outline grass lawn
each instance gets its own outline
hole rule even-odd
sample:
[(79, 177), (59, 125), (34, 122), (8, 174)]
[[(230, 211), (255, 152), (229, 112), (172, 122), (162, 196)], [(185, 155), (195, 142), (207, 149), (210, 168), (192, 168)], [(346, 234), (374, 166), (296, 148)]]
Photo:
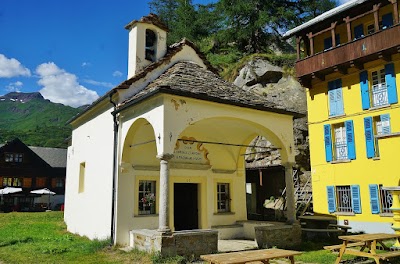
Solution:
[[(42, 213), (12, 213), (0, 214), (0, 264), (25, 263), (117, 263), (166, 263), (175, 264), (188, 262), (181, 257), (162, 259), (156, 255), (152, 255), (136, 251), (132, 251), (128, 253), (120, 250), (116, 247), (109, 247), (109, 241), (92, 241), (86, 238), (71, 234), (66, 231), (66, 227), (63, 221), (63, 212), (44, 212)], [(336, 256), (328, 251), (322, 250), (322, 246), (328, 243), (324, 243), (304, 242), (301, 247), (296, 249), (304, 253), (300, 256), (296, 256), (296, 263), (310, 263), (321, 264), (334, 263)]]

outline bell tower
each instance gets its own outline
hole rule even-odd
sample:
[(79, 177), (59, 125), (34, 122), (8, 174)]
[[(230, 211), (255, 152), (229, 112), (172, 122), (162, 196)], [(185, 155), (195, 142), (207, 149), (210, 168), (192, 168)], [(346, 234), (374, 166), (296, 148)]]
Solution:
[(157, 61), (165, 55), (167, 50), (167, 35), (168, 29), (166, 25), (161, 22), (157, 15), (153, 14), (143, 17), (139, 20), (134, 20), (124, 27), (129, 31), (128, 60), (128, 79), (132, 77), (145, 67), (152, 63)]

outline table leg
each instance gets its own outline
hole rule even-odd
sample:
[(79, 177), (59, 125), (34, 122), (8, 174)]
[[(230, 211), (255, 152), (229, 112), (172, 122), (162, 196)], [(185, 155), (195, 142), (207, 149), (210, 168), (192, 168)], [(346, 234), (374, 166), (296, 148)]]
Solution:
[(290, 262), (291, 264), (295, 264), (294, 257), (295, 256), (289, 256)]
[(347, 243), (347, 241), (344, 241), (341, 248), (340, 248), (338, 257), (336, 259), (335, 264), (339, 264), (346, 249)]
[(375, 240), (373, 240), (370, 245), (370, 253), (375, 255), (376, 253), (376, 247), (377, 241)]

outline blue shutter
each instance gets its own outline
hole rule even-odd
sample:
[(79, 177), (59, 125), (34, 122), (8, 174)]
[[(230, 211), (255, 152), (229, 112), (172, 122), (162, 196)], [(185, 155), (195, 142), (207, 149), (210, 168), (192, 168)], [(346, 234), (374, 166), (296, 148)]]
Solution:
[(366, 71), (362, 71), (364, 72), (360, 72), (360, 85), (361, 91), (362, 105), (362, 109), (365, 110), (370, 108), (370, 100), (369, 91), (368, 76), (368, 72)]
[(332, 38), (330, 37), (325, 39), (324, 40), (324, 50), (326, 50), (332, 48)]
[(329, 213), (335, 212), (336, 210), (336, 204), (335, 191), (334, 186), (327, 186), (327, 193), (328, 205), (328, 209)]
[(396, 80), (394, 68), (394, 64), (392, 63), (385, 65), (385, 72), (386, 82), (388, 93), (388, 99), (390, 104), (397, 103), (398, 101), (397, 95)]
[(374, 138), (373, 129), (372, 125), (373, 125), (372, 121), (372, 117), (367, 117), (365, 118), (364, 119), (364, 126), (365, 132), (366, 148), (367, 158), (371, 158), (375, 156), (374, 143)]
[(345, 122), (346, 134), (347, 146), (348, 154), (348, 158), (352, 160), (356, 159), (355, 145), (354, 138), (354, 134), (353, 121), (351, 120)]
[(364, 37), (363, 26), (363, 24), (361, 24), (354, 27), (354, 38), (357, 39), (363, 37)]
[(372, 214), (379, 214), (380, 212), (380, 205), (378, 189), (378, 185), (374, 184), (370, 184), (369, 186), (370, 198), (371, 210)]
[(354, 213), (359, 214), (361, 213), (361, 202), (360, 193), (360, 189), (359, 185), (353, 185), (351, 186), (352, 204), (352, 208)]
[(336, 98), (335, 81), (330, 81), (332, 82), (328, 82), (328, 88), (329, 106), (329, 116), (333, 116), (337, 115), (336, 102)]
[(336, 98), (335, 102), (336, 104), (336, 113), (337, 115), (344, 114), (343, 96), (342, 93), (342, 81), (341, 79), (337, 79), (335, 82)]
[(382, 125), (382, 133), (385, 134), (389, 134), (391, 133), (390, 122), (390, 114), (385, 114), (380, 116), (380, 120)]
[(331, 130), (331, 126), (328, 124), (326, 125), (324, 125), (324, 140), (325, 144), (326, 160), (328, 162), (332, 161), (333, 158), (331, 157), (333, 156), (332, 149)]
[(393, 24), (393, 18), (392, 13), (389, 13), (382, 16), (382, 29), (385, 29), (392, 26)]

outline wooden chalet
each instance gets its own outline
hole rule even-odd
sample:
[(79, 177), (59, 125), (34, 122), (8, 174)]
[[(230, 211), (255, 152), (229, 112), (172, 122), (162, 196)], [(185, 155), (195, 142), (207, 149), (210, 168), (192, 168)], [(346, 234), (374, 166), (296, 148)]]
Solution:
[[(38, 211), (48, 209), (50, 198), (50, 209), (60, 209), (64, 201), (67, 153), (66, 149), (38, 147), (27, 146), (17, 138), (0, 146), (0, 180), (1, 188), (10, 187), (17, 187), (22, 188), (22, 192), (11, 194), (3, 195), (1, 200), (2, 210), (6, 212), (9, 211)], [(31, 194), (29, 191), (46, 188), (57, 194), (50, 197), (42, 197), (39, 195)]]
[[(326, 75), (336, 72), (346, 75), (349, 68), (354, 68), (358, 70), (364, 70), (364, 64), (378, 59), (382, 59), (386, 61), (391, 61), (391, 56), (400, 52), (400, 34), (398, 4), (397, 0), (359, 0), (357, 1), (351, 1), (327, 12), (294, 29), (287, 31), (284, 37), (288, 38), (294, 36), (296, 37), (297, 50), (296, 74), (304, 87), (311, 88), (312, 80), (324, 81)], [(364, 26), (361, 21), (368, 21)], [(322, 36), (323, 42), (320, 41)]]

